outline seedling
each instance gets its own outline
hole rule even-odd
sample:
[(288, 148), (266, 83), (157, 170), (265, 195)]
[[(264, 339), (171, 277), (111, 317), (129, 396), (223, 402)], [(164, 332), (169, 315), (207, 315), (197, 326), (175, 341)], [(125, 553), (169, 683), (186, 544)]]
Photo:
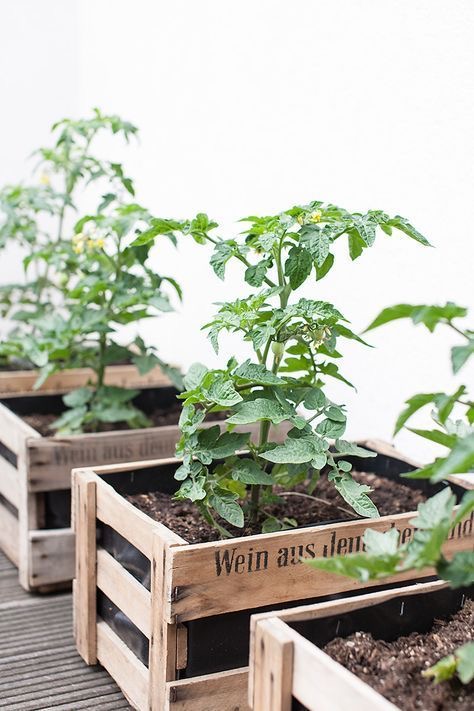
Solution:
[[(239, 529), (261, 525), (264, 533), (297, 525), (289, 518), (279, 519), (266, 513), (269, 504), (285, 499), (276, 495), (275, 487), (283, 484), (286, 490), (308, 479), (307, 495), (313, 496), (321, 471), (329, 469), (329, 478), (346, 501), (360, 516), (377, 517), (378, 511), (369, 496), (370, 487), (358, 483), (350, 476), (351, 465), (344, 457), (354, 455), (370, 457), (374, 455), (343, 439), (346, 427), (346, 406), (332, 402), (326, 392), (326, 379), (335, 378), (349, 384), (337, 366), (339, 341), (348, 338), (365, 344), (348, 326), (348, 322), (335, 306), (324, 301), (294, 297), (297, 290), (314, 274), (317, 280), (323, 278), (334, 265), (333, 243), (346, 235), (351, 258), (356, 259), (373, 244), (379, 229), (387, 235), (398, 229), (425, 246), (429, 243), (408, 221), (399, 216), (392, 218), (382, 211), (351, 213), (334, 205), (316, 201), (308, 205), (295, 207), (273, 216), (244, 218), (246, 227), (241, 235), (227, 240), (215, 236), (213, 223), (204, 215), (198, 216), (191, 234), (198, 243), (210, 242), (215, 248), (210, 262), (218, 277), (224, 280), (226, 265), (232, 258), (243, 264), (245, 281), (254, 291), (230, 303), (221, 303), (214, 319), (204, 326), (217, 353), (222, 331), (237, 333), (250, 348), (250, 355), (243, 363), (232, 358), (220, 368), (210, 370), (200, 364), (193, 365), (185, 379), (184, 407), (180, 421), (182, 436), (176, 452), (184, 461), (175, 474), (181, 485), (176, 497), (194, 501), (208, 522), (217, 527), (223, 536), (231, 536), (227, 523)], [(203, 430), (200, 426), (208, 413), (227, 410), (227, 431), (221, 435), (218, 426)], [(283, 445), (271, 441), (270, 426), (288, 422), (291, 428)], [(244, 426), (260, 422), (260, 435), (257, 443), (251, 442), (249, 432), (234, 432), (236, 425)], [(159, 225), (137, 240), (136, 244), (146, 244), (161, 231)]]

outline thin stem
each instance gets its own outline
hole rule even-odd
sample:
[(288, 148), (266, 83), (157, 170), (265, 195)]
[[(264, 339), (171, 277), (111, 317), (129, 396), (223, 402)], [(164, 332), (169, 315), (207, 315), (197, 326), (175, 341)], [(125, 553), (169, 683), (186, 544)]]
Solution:
[(352, 517), (354, 516), (355, 512), (348, 509), (333, 502), (317, 497), (308, 494), (297, 492), (286, 492), (280, 493), (279, 491), (278, 496), (293, 496), (300, 497), (313, 500), (322, 504), (330, 506), (334, 506)]
[(469, 336), (463, 331), (457, 327), (451, 322), (449, 320), (448, 324), (453, 330), (465, 338), (469, 341), (471, 340)]

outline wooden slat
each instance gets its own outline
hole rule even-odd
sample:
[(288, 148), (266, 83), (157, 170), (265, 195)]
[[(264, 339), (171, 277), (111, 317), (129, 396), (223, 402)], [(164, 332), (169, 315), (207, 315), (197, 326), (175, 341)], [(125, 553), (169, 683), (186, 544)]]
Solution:
[(61, 529), (50, 529), (29, 532), (29, 537), (31, 549), (30, 574), (30, 580), (32, 587), (37, 587), (70, 582), (74, 576), (75, 538), (72, 529), (68, 528)]
[(459, 474), (453, 475), (448, 478), (448, 481), (456, 485), (460, 486), (469, 490), (474, 490), (474, 473), (468, 473), (466, 474)]
[[(250, 711), (246, 698), (247, 691), (248, 667), (234, 670), (200, 676), (188, 679), (172, 682), (167, 685), (167, 692), (168, 698), (163, 711)], [(274, 711), (269, 708), (265, 711)]]
[[(0, 371), (0, 398), (23, 396), (32, 396), (48, 394), (64, 393), (85, 385), (89, 382), (94, 380), (95, 374), (93, 370), (88, 368), (61, 371), (52, 375), (37, 390), (33, 389), (38, 376), (37, 371)], [(170, 382), (158, 366), (145, 375), (140, 375), (135, 365), (121, 365), (119, 366), (107, 366), (105, 373), (105, 384), (123, 387), (142, 389), (170, 385)]]
[(151, 560), (152, 554), (152, 539), (154, 532), (158, 531), (163, 538), (172, 542), (179, 543), (183, 540), (161, 524), (154, 521), (148, 516), (129, 503), (108, 484), (96, 477), (97, 489), (97, 519), (110, 526), (142, 552), (146, 556)]
[(153, 537), (151, 564), (151, 593), (152, 599), (149, 668), (150, 674), (148, 696), (148, 706), (151, 711), (160, 711), (164, 708), (167, 691), (166, 683), (176, 679), (177, 659), (177, 625), (166, 621), (164, 614), (165, 605), (170, 602), (172, 593), (170, 571), (170, 545), (169, 541), (156, 534)]
[[(80, 435), (45, 437), (28, 442), (28, 491), (35, 492), (69, 488), (71, 469), (81, 467), (99, 467), (123, 463), (128, 464), (146, 460), (160, 461), (169, 458), (174, 458), (176, 444), (182, 436), (177, 424), (168, 426), (147, 428), (138, 430), (121, 430), (113, 432), (80, 434)], [(281, 441), (285, 438), (288, 427), (284, 425), (272, 429), (272, 433), (275, 441)], [(250, 431), (257, 437), (258, 426), (237, 426), (236, 431)], [(206, 422), (207, 427), (218, 424), (221, 428), (225, 428), (225, 422)]]
[(149, 674), (147, 669), (104, 621), (99, 621), (97, 625), (97, 658), (115, 680), (126, 697), (135, 708), (144, 711), (148, 710), (148, 696)]
[(252, 682), (249, 686), (249, 704), (256, 711), (291, 711), (292, 705), (293, 659), (293, 639), (288, 632), (290, 628), (278, 618), (274, 617), (260, 622), (257, 626), (251, 652), (250, 671)]
[(19, 527), (18, 520), (0, 501), (0, 547), (8, 558), (11, 560), (14, 565), (18, 566), (19, 562)]
[(69, 488), (71, 469), (165, 458), (174, 454), (176, 444), (181, 435), (177, 426), (172, 426), (146, 428), (142, 430), (126, 430), (103, 433), (90, 433), (80, 435), (45, 437), (29, 443), (28, 452), (28, 472), (29, 490), (35, 492)]
[(430, 593), (448, 587), (447, 582), (440, 580), (423, 583), (419, 583), (403, 588), (394, 588), (373, 593), (369, 592), (356, 596), (334, 601), (334, 600), (282, 610), (277, 613), (271, 612), (252, 616), (251, 629), (261, 620), (276, 616), (285, 622), (290, 623), (335, 615), (344, 614), (353, 610), (373, 606), (388, 600), (401, 593), (411, 596)]
[(294, 697), (311, 711), (382, 711), (398, 711), (398, 709), (374, 690), (303, 637), (290, 629), (293, 639), (293, 671), (292, 690)]
[(149, 591), (142, 585), (127, 571), (106, 551), (102, 549), (97, 549), (97, 586), (135, 625), (146, 637), (150, 638), (151, 628), (151, 596)]
[(74, 590), (74, 632), (77, 648), (84, 660), (89, 664), (95, 664), (97, 660), (96, 566), (96, 478), (86, 471), (77, 471), (74, 478), (74, 492), (76, 548), (76, 570)]
[(12, 464), (2, 457), (0, 457), (0, 494), (6, 498), (17, 510), (19, 506), (19, 492), (18, 471)]
[[(378, 531), (388, 531), (393, 525), (400, 531), (402, 540), (406, 541), (414, 528), (410, 522), (413, 518), (412, 512), (369, 520), (365, 519), (236, 539), (177, 547), (172, 550), (173, 586), (177, 593), (167, 614), (167, 619), (184, 621), (226, 612), (294, 600), (296, 594), (299, 599), (311, 598), (378, 585), (379, 581), (362, 584), (355, 580), (320, 571), (316, 575), (313, 569), (300, 563), (301, 557), (332, 555), (362, 550), (362, 536), (368, 528)], [(472, 549), (474, 537), (474, 515), (457, 528), (454, 537), (445, 544), (444, 553), (449, 557), (456, 551)], [(434, 571), (426, 569), (422, 571), (410, 571), (386, 580), (387, 584), (431, 575)]]
[(0, 403), (0, 441), (17, 456), (23, 452), (27, 439), (38, 439), (42, 436), (38, 432), (28, 425), (17, 415), (8, 408), (4, 404)]

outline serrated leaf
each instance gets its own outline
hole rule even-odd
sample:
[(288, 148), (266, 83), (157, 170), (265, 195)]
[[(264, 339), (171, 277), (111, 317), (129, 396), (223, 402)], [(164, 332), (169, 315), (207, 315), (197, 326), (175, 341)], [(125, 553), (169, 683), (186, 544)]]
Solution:
[(306, 249), (294, 246), (289, 251), (287, 259), (285, 263), (285, 275), (289, 277), (290, 284), (292, 289), (295, 290), (304, 282), (311, 272), (312, 266), (312, 260), (310, 252)]
[(321, 280), (331, 269), (334, 263), (334, 255), (330, 253), (324, 262), (320, 267), (316, 265), (316, 277), (317, 281)]
[(256, 384), (265, 385), (284, 385), (285, 381), (277, 376), (267, 369), (264, 365), (252, 363), (248, 359), (236, 369), (233, 374), (235, 376)]
[(70, 392), (63, 396), (63, 400), (64, 404), (71, 408), (80, 407), (89, 403), (92, 398), (93, 394), (93, 389), (89, 387), (81, 387)]
[(186, 390), (192, 390), (198, 387), (204, 377), (208, 371), (207, 367), (201, 363), (197, 362), (191, 365), (188, 371), (184, 377), (184, 383)]
[(452, 348), (451, 353), (451, 358), (453, 373), (457, 374), (470, 357), (474, 355), (474, 341), (470, 341), (469, 344), (462, 346), (456, 346)]
[(452, 588), (467, 587), (474, 584), (474, 551), (463, 551), (456, 553), (450, 561), (442, 558), (437, 567), (437, 572), (440, 577), (448, 582)]
[(439, 393), (421, 393), (409, 398), (406, 402), (407, 407), (401, 412), (396, 422), (394, 434), (398, 433), (412, 415), (427, 404), (434, 402), (439, 395)]
[(428, 440), (434, 442), (443, 446), (450, 447), (454, 446), (456, 439), (456, 435), (450, 435), (440, 430), (428, 430), (412, 428), (406, 428), (411, 432)]
[(366, 552), (369, 555), (393, 555), (397, 554), (399, 538), (399, 534), (396, 527), (385, 532), (379, 532), (372, 529), (367, 529), (364, 534), (363, 538)]
[(334, 481), (334, 486), (348, 504), (361, 516), (369, 518), (377, 518), (379, 515), (377, 508), (367, 494), (371, 491), (370, 487), (360, 484), (353, 479), (349, 473), (342, 477), (337, 477)]
[(216, 275), (222, 280), (225, 278), (225, 266), (233, 254), (232, 248), (225, 242), (218, 242), (212, 255), (210, 261), (210, 263)]
[(264, 471), (253, 459), (237, 459), (237, 462), (232, 465), (232, 478), (245, 484), (252, 485), (271, 485), (275, 483), (273, 477)]
[(219, 438), (213, 446), (209, 449), (210, 453), (214, 459), (224, 458), (232, 455), (237, 451), (244, 449), (247, 445), (251, 433), (225, 432)]
[(345, 456), (355, 456), (363, 458), (373, 458), (377, 456), (377, 453), (366, 449), (359, 446), (351, 442), (345, 441), (346, 440), (337, 439), (335, 442), (335, 448), (338, 454)]
[(297, 439), (293, 438), (289, 438), (281, 445), (260, 454), (262, 458), (275, 463), (282, 463), (299, 464), (308, 463), (312, 461), (316, 454), (322, 453), (322, 446), (316, 438), (311, 438), (303, 437)]
[(226, 420), (228, 424), (248, 424), (260, 421), (268, 420), (274, 424), (278, 424), (289, 418), (289, 415), (276, 400), (264, 398), (257, 398), (257, 399), (244, 402), (236, 406), (234, 414)]
[(237, 404), (243, 400), (242, 396), (236, 391), (232, 380), (221, 373), (216, 373), (211, 371), (205, 376), (201, 386), (203, 394), (208, 401), (224, 407), (230, 407)]
[(346, 422), (340, 422), (329, 419), (323, 419), (316, 427), (316, 432), (324, 437), (336, 439), (343, 435), (346, 428)]
[(244, 516), (243, 511), (239, 504), (236, 502), (236, 495), (223, 493), (215, 493), (209, 497), (209, 503), (222, 518), (232, 525), (239, 528), (243, 528), (244, 524)]
[(303, 403), (304, 407), (309, 410), (320, 410), (326, 405), (327, 399), (323, 392), (320, 388), (314, 388), (306, 393)]
[(456, 650), (455, 655), (457, 659), (457, 673), (459, 678), (463, 684), (469, 684), (474, 678), (474, 642), (469, 642)]

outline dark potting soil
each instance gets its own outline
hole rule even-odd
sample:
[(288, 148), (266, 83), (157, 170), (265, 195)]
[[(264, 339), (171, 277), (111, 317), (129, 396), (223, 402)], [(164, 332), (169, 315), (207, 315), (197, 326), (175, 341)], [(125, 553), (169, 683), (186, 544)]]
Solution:
[(470, 600), (448, 621), (436, 620), (431, 630), (423, 634), (415, 632), (391, 642), (376, 640), (368, 633), (358, 632), (346, 638), (335, 638), (324, 647), (324, 651), (331, 657), (352, 672), (403, 711), (472, 711), (474, 707), (474, 681), (466, 686), (456, 679), (436, 684), (431, 679), (423, 677), (421, 672), (434, 664), (443, 657), (452, 653), (457, 647), (474, 640), (474, 603)]
[[(177, 425), (183, 404), (177, 401), (163, 408), (156, 408), (152, 412), (146, 413), (147, 418), (152, 422), (152, 426)], [(27, 415), (23, 415), (22, 419), (29, 425), (43, 436), (53, 436), (58, 432), (51, 426), (58, 418), (59, 414), (39, 413), (34, 413)], [(116, 423), (103, 423), (98, 430), (91, 430), (86, 429), (85, 432), (105, 432), (121, 430), (128, 430), (131, 428), (124, 422)]]
[[(336, 520), (351, 520), (359, 518), (339, 494), (332, 483), (323, 474), (311, 498), (307, 494), (307, 487), (303, 482), (290, 492), (278, 486), (275, 491), (282, 501), (265, 507), (265, 512), (256, 526), (243, 529), (233, 528), (223, 521), (222, 524), (235, 536), (246, 536), (261, 533), (261, 524), (268, 513), (280, 519), (286, 517), (296, 519), (299, 526), (311, 525)], [(170, 495), (158, 491), (127, 496), (128, 501), (155, 520), (161, 522), (190, 543), (199, 543), (212, 541), (220, 538), (219, 534), (212, 526), (205, 522), (196, 506), (190, 502), (174, 500)], [(353, 472), (353, 476), (358, 482), (372, 487), (373, 491), (370, 495), (381, 515), (395, 514), (416, 510), (418, 504), (426, 499), (422, 492), (390, 479), (371, 473)]]

